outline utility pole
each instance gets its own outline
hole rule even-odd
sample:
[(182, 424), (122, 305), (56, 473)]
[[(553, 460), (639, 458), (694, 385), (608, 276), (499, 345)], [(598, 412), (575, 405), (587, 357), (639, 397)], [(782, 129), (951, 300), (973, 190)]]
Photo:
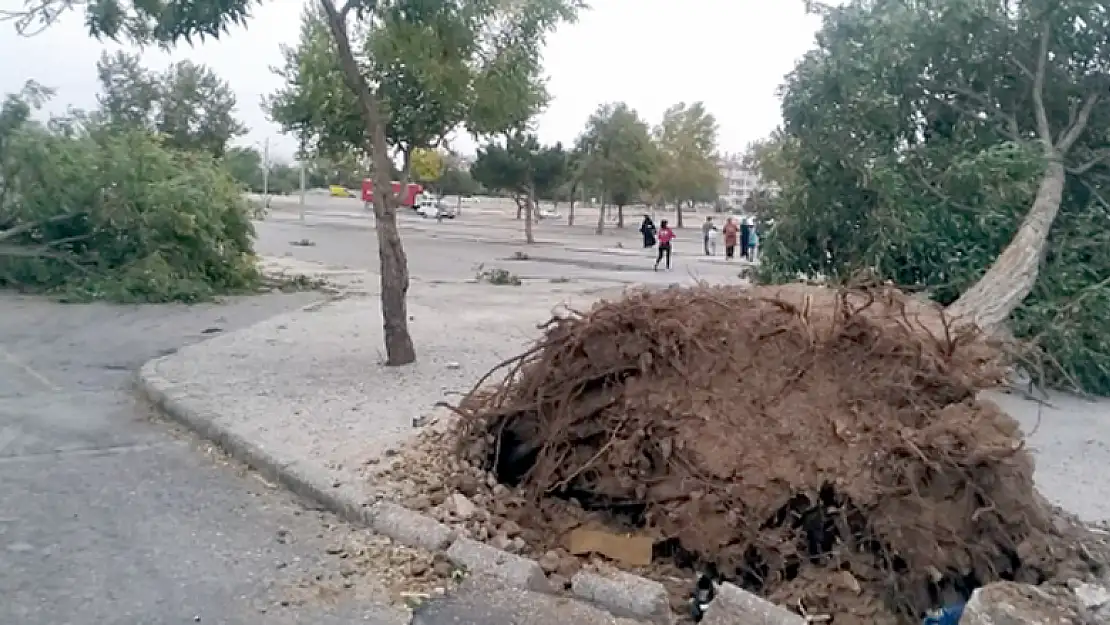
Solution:
[(300, 161), (300, 212), (299, 217), (301, 222), (305, 222), (306, 196), (306, 170), (305, 159), (302, 157)]
[(267, 137), (264, 142), (263, 161), (263, 196), (264, 204), (268, 209), (270, 204), (269, 197), (269, 191), (268, 182), (270, 169), (269, 156), (269, 138)]

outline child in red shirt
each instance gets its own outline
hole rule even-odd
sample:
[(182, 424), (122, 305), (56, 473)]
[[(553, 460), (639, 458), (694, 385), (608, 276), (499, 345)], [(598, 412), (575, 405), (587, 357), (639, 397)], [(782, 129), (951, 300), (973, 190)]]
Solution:
[(654, 267), (657, 272), (659, 264), (665, 257), (666, 261), (666, 267), (669, 271), (671, 264), (671, 257), (672, 241), (675, 237), (673, 230), (669, 228), (667, 220), (661, 220), (658, 235), (658, 255)]

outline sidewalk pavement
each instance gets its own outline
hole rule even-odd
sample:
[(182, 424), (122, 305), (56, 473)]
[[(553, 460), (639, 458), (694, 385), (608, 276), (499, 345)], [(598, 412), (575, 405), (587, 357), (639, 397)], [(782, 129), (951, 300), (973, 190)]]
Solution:
[[(433, 551), (444, 549), (454, 539), (429, 519), (380, 500), (371, 479), (378, 463), (421, 432), (413, 419), (436, 413), (435, 402), (456, 398), (492, 366), (520, 352), (535, 336), (537, 323), (547, 319), (555, 306), (593, 297), (547, 285), (508, 288), (481, 284), (416, 284), (409, 297), (410, 328), (417, 343), (418, 363), (391, 369), (382, 366), (382, 323), (378, 298), (354, 295), (323, 301), (236, 332), (218, 336), (148, 363), (139, 372), (138, 388), (169, 416), (211, 440), (270, 479), (328, 507), (350, 521), (379, 529), (383, 509), (395, 515), (396, 533), (382, 532), (398, 541)], [(414, 621), (423, 625), (457, 624), (616, 625), (621, 622), (605, 610), (539, 593), (533, 583), (519, 589), (503, 579), (483, 586), (476, 580), (423, 607)]]

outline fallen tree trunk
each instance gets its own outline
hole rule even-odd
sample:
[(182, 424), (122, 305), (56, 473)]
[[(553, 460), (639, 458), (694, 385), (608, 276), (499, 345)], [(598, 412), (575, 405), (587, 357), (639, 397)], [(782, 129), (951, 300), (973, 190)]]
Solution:
[(960, 323), (973, 323), (987, 331), (997, 330), (1031, 292), (1037, 280), (1041, 263), (1047, 250), (1047, 237), (1060, 207), (1066, 175), (1065, 167), (1059, 157), (1054, 155), (1047, 164), (1034, 202), (1013, 239), (981, 278), (948, 307), (947, 313)]

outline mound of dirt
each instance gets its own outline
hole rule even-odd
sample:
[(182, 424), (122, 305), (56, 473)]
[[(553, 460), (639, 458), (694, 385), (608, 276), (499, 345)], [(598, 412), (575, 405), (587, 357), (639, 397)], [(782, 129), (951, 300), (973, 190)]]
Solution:
[(570, 498), (657, 539), (657, 555), (735, 583), (798, 611), (834, 615), (837, 623), (917, 622), (929, 609), (968, 596), (973, 588), (999, 579), (1035, 583), (1072, 574), (1060, 568), (1075, 559), (1054, 528), (1051, 511), (1033, 490), (1033, 464), (1016, 423), (991, 403), (976, 400), (977, 392), (1003, 379), (996, 351), (973, 333), (949, 331), (937, 310), (893, 290), (845, 291), (799, 286), (745, 290), (708, 287), (632, 293), (584, 312), (557, 316), (541, 328), (545, 333), (532, 349), (495, 370), (506, 375), (489, 389), (480, 385), (457, 409), (464, 417), (462, 449), (487, 454), (483, 460), (502, 482), (519, 487), (536, 503), (533, 523), (557, 525), (542, 502)]

